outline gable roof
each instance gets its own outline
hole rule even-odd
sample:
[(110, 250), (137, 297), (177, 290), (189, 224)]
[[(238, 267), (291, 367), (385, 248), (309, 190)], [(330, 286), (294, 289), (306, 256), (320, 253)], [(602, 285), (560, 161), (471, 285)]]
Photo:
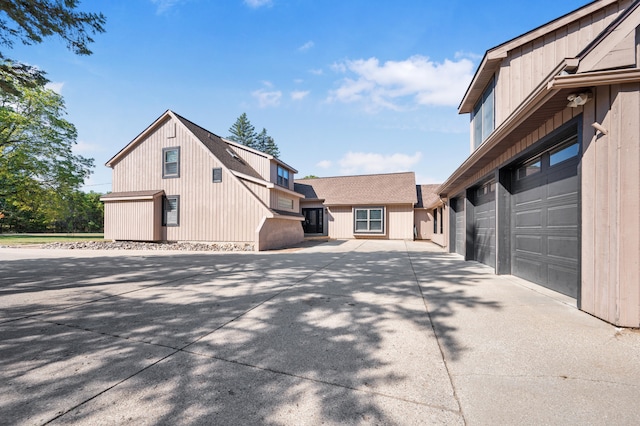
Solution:
[(296, 180), (294, 184), (295, 191), (304, 195), (306, 200), (323, 200), (325, 205), (356, 205), (415, 204), (417, 200), (415, 181), (415, 176), (413, 172), (399, 173), (333, 177)]
[(416, 185), (416, 189), (418, 201), (415, 207), (418, 208), (428, 208), (433, 206), (437, 204), (440, 200), (437, 189), (440, 187), (440, 184), (428, 184), (426, 185)]
[(621, 0), (596, 0), (541, 26), (497, 46), (491, 49), (487, 50), (462, 100), (459, 106), (459, 114), (470, 113), (479, 98), (509, 52), (545, 35), (586, 17), (612, 4), (619, 2)]

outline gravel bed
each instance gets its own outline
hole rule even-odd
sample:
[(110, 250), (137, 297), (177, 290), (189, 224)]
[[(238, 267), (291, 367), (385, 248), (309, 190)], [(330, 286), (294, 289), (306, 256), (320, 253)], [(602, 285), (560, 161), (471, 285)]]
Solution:
[(235, 251), (253, 251), (253, 244), (229, 243), (200, 243), (184, 242), (162, 243), (138, 242), (117, 241), (113, 242), (105, 241), (88, 241), (86, 242), (60, 242), (43, 244), (40, 248), (47, 249), (68, 249), (91, 250), (157, 250), (198, 251), (222, 251), (226, 252)]

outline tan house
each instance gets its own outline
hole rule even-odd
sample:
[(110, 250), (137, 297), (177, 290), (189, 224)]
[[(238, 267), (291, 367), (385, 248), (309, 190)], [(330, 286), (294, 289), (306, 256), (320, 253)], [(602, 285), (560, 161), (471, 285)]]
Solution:
[(414, 172), (400, 173), (333, 177), (296, 180), (294, 189), (305, 197), (300, 201), (302, 214), (305, 218), (303, 224), (306, 235), (325, 235), (337, 239), (368, 238), (397, 239), (414, 239), (414, 206), (417, 202)]
[(105, 238), (115, 240), (154, 241), (194, 241), (246, 243), (259, 250), (285, 247), (303, 241), (300, 210), (300, 194), (294, 191), (294, 175), (297, 171), (275, 157), (221, 138), (171, 111), (167, 111), (105, 164), (113, 169), (113, 192), (101, 198), (105, 205)]
[(449, 250), (491, 266), (499, 274), (513, 274), (575, 298), (580, 309), (617, 325), (640, 327), (640, 84), (639, 51), (640, 2), (632, 0), (599, 0), (487, 51), (459, 107), (460, 114), (471, 114), (471, 155), (439, 188), (439, 196), (445, 200), (444, 217), (445, 244)]

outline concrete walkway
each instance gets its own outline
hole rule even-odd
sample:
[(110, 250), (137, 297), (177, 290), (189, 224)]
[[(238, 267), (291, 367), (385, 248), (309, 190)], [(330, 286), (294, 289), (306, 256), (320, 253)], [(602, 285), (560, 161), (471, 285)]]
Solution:
[(388, 241), (333, 241), (293, 252), (237, 253), (62, 251), (27, 249), (0, 249), (0, 424), (287, 424), (640, 424), (640, 332), (617, 329), (574, 308), (572, 301), (512, 277), (494, 276), (489, 268), (443, 252), (429, 243)]

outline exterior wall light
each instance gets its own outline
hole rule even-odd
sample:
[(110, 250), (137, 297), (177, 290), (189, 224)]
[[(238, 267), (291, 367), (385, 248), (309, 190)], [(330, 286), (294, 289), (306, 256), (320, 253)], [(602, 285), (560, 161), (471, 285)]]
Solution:
[(581, 106), (587, 103), (591, 98), (592, 97), (591, 92), (584, 92), (580, 93), (570, 94), (567, 98), (568, 102), (567, 107), (575, 108), (579, 106)]

